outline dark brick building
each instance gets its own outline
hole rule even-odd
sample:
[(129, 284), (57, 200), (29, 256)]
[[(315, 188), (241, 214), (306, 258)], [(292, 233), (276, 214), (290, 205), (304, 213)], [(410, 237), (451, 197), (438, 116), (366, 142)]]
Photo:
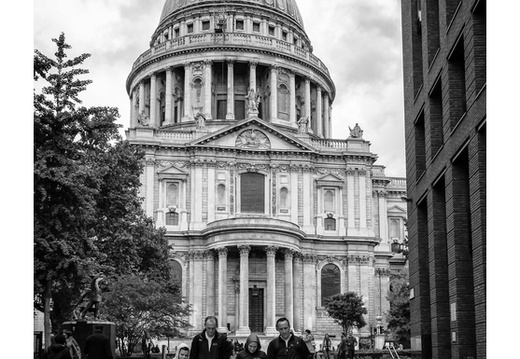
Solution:
[(486, 358), (486, 67), (486, 0), (402, 0), (403, 50), (408, 211), (410, 288), (412, 349), (421, 350), (420, 358)]

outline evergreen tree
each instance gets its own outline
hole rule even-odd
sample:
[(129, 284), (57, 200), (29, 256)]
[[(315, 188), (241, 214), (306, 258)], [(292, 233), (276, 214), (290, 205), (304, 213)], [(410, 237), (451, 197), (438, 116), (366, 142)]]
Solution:
[(120, 140), (118, 120), (119, 116), (117, 108), (105, 107), (80, 107), (79, 95), (91, 81), (80, 79), (89, 71), (80, 67), (90, 54), (83, 54), (69, 60), (65, 51), (72, 47), (65, 42), (65, 36), (62, 32), (58, 39), (51, 39), (58, 46), (54, 58), (50, 58), (35, 49), (34, 62), (34, 79), (47, 81), (40, 92), (34, 95), (34, 285), (35, 307), (44, 312), (45, 340), (49, 343), (52, 324), (55, 329), (65, 320), (69, 319), (82, 290), (96, 274), (101, 273), (105, 277), (123, 273), (139, 273), (143, 275), (161, 275), (166, 281), (169, 275), (167, 260), (168, 245), (163, 231), (154, 229), (153, 221), (145, 216), (141, 207), (141, 200), (138, 196), (139, 176), (143, 168), (142, 161), (144, 157), (143, 151)]
[(354, 327), (359, 329), (365, 326), (366, 322), (363, 315), (367, 314), (367, 309), (365, 308), (362, 296), (354, 292), (348, 292), (341, 294), (337, 294), (327, 298), (325, 298), (324, 303), (325, 308), (330, 317), (343, 328), (343, 332), (347, 333)]

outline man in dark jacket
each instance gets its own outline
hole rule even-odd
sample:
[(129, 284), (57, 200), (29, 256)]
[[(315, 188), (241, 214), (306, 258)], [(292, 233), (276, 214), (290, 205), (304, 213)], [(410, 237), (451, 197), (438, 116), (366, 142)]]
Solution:
[(94, 333), (87, 337), (85, 345), (84, 352), (87, 356), (88, 359), (113, 359), (110, 342), (109, 338), (102, 334), (103, 330), (103, 326), (96, 326), (95, 329), (95, 333)]
[(192, 359), (229, 359), (232, 354), (232, 347), (231, 343), (228, 339), (226, 334), (217, 333), (218, 322), (217, 318), (213, 316), (208, 316), (205, 320), (205, 329), (193, 338), (189, 358)]
[(289, 320), (286, 318), (279, 318), (276, 323), (276, 328), (280, 334), (280, 335), (269, 343), (267, 351), (267, 359), (309, 359), (311, 355), (306, 344), (303, 339), (291, 333)]
[(66, 339), (63, 334), (59, 334), (55, 336), (55, 342), (48, 347), (46, 352), (44, 358), (49, 359), (72, 359), (68, 348), (66, 345)]

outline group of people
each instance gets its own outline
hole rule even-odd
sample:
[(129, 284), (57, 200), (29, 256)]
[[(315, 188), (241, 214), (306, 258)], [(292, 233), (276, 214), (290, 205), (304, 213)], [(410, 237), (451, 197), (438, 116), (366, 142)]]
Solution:
[[(306, 330), (304, 339), (295, 335), (291, 329), (289, 319), (282, 317), (276, 321), (276, 328), (279, 333), (279, 336), (271, 340), (265, 353), (262, 349), (259, 337), (255, 334), (251, 334), (246, 341), (243, 350), (237, 353), (235, 359), (313, 359), (315, 355), (315, 342), (310, 330)], [(179, 345), (177, 349), (177, 359), (228, 359), (232, 356), (234, 346), (232, 341), (228, 339), (225, 334), (218, 333), (217, 329), (218, 325), (218, 319), (212, 315), (206, 318), (204, 323), (205, 329), (194, 337), (191, 343), (191, 349), (185, 344)], [(354, 349), (357, 342), (350, 333), (347, 338), (342, 334), (342, 340), (338, 347), (341, 359), (354, 358)], [(326, 335), (324, 341), (323, 348), (326, 358), (324, 359), (329, 359), (329, 352), (331, 348), (330, 336)]]
[[(46, 349), (44, 356), (45, 359), (82, 359), (82, 352), (79, 345), (75, 339), (74, 339), (70, 330), (64, 330), (62, 334), (58, 334), (53, 337), (51, 341), (51, 345)], [(103, 334), (103, 326), (99, 326), (95, 328), (94, 333), (88, 336), (85, 343), (84, 353), (87, 359), (113, 359), (109, 338)]]
[[(350, 333), (346, 336), (342, 332), (341, 336), (341, 340), (337, 348), (338, 352), (338, 359), (350, 359), (354, 358), (355, 347), (357, 344), (357, 340)], [(316, 359), (316, 345), (314, 337), (311, 333), (311, 331), (307, 329), (305, 332), (304, 340), (310, 352), (314, 353), (314, 359)], [(325, 359), (330, 359), (330, 354), (332, 347), (332, 342), (329, 335), (325, 334), (321, 348)]]

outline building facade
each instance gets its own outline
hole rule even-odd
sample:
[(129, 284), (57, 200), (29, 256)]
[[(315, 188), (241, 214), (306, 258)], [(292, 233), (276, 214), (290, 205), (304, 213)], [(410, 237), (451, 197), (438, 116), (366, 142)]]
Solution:
[(193, 307), (189, 335), (201, 330), (205, 316), (217, 315), (220, 329), (241, 337), (253, 332), (276, 335), (275, 320), (282, 316), (288, 317), (295, 332), (340, 333), (340, 329), (325, 312), (322, 299), (334, 294), (353, 290), (362, 295), (368, 310), (366, 327), (360, 330), (360, 335), (369, 335), (378, 317), (389, 309), (386, 297), (391, 269), (396, 271), (392, 243), (402, 243), (405, 236), (406, 204), (401, 198), (406, 195), (406, 179), (387, 177), (358, 125), (354, 126), (348, 139), (331, 139), (331, 107), (336, 90), (326, 66), (312, 52), (311, 43), (305, 32), (301, 16), (295, 0), (240, 0), (221, 2), (205, 0), (167, 0), (148, 49), (134, 63), (126, 84), (131, 104), (131, 120), (126, 139), (146, 150), (146, 164), (141, 178), (145, 212), (154, 218), (158, 227), (164, 227), (172, 249), (170, 255), (172, 272), (182, 283), (183, 293)]
[(422, 351), (421, 358), (486, 358), (486, 352), (486, 0), (442, 0), (436, 1), (402, 1), (402, 15), (407, 178), (408, 206), (409, 254), (412, 348)]

